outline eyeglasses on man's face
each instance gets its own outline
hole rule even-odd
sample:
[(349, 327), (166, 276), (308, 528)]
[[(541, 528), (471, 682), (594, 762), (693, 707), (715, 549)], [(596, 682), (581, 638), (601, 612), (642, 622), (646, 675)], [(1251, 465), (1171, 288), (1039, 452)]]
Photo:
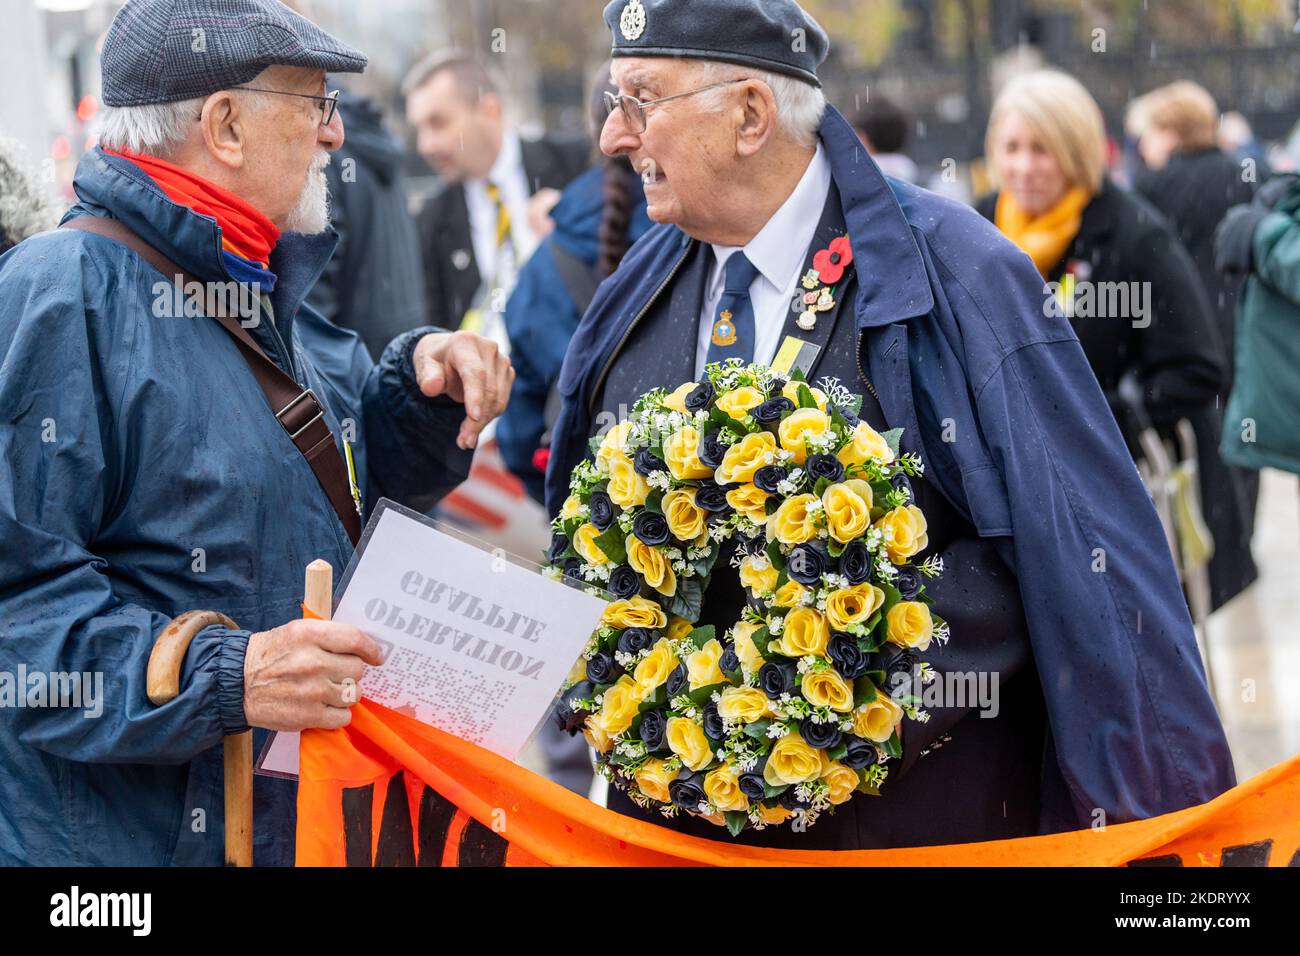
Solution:
[(688, 91), (652, 100), (644, 101), (630, 95), (605, 91), (604, 99), (608, 114), (612, 114), (616, 109), (620, 109), (632, 130), (637, 133), (645, 133), (647, 126), (646, 111), (654, 106), (674, 100), (695, 95), (712, 89), (747, 81), (746, 79), (735, 79), (715, 83)]
[(319, 95), (303, 94), (242, 86), (232, 88), (234, 89), (269, 94), (316, 100), (321, 111), (321, 126), (327, 126), (331, 123), (337, 108), (337, 102), (341, 91), (337, 90), (330, 92), (323, 96)]

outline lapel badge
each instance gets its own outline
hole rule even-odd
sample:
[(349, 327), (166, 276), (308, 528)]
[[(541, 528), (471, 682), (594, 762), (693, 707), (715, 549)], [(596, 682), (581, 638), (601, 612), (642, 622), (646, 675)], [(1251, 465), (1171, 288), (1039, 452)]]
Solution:
[(813, 309), (808, 309), (801, 314), (796, 323), (801, 330), (809, 332), (814, 331), (816, 326), (818, 315), (817, 311)]
[(816, 310), (820, 312), (824, 311), (828, 311), (834, 307), (835, 303), (834, 297), (829, 289), (823, 289), (815, 302)]
[(647, 22), (646, 12), (640, 0), (631, 0), (624, 9), (620, 18), (620, 29), (625, 41), (635, 41), (643, 35)]
[(804, 289), (811, 291), (815, 290), (820, 284), (820, 277), (818, 273), (815, 269), (810, 269), (806, 275), (802, 278), (801, 283)]
[(853, 262), (853, 251), (847, 235), (836, 238), (831, 242), (828, 248), (820, 251), (814, 256), (813, 266), (823, 284), (834, 285), (840, 281), (847, 266)]

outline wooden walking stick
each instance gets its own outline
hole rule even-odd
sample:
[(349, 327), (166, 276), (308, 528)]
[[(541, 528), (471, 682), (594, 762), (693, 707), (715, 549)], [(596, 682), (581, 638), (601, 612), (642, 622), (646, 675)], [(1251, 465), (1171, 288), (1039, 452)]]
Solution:
[[(250, 729), (240, 734), (225, 736), (223, 744), (225, 836), (225, 861), (227, 866), (248, 867), (252, 866), (252, 733)], [(156, 639), (147, 667), (147, 694), (153, 705), (160, 706), (178, 697), (181, 671), (188, 648), (196, 634), (208, 626), (219, 625), (235, 630), (238, 626), (226, 615), (213, 611), (188, 611), (173, 619)]]

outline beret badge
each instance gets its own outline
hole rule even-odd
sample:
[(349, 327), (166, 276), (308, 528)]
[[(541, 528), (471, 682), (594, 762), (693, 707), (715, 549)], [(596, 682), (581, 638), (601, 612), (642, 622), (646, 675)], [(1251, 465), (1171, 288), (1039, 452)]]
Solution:
[(620, 20), (620, 30), (625, 40), (634, 41), (640, 38), (644, 32), (647, 20), (645, 9), (639, 0), (631, 0), (623, 10)]

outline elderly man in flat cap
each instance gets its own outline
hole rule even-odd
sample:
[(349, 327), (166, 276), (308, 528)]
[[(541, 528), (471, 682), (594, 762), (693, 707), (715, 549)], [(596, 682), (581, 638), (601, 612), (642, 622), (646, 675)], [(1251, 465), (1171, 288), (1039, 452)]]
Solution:
[[(376, 366), (355, 335), (332, 326), (302, 302), (333, 250), (322, 168), (345, 138), (326, 73), (362, 71), (367, 59), (273, 0), (130, 0), (115, 17), (102, 49), (104, 114), (100, 145), (82, 158), (74, 183), (79, 200), (59, 229), (28, 239), (0, 260), (0, 672), (51, 688), (0, 708), (0, 864), (220, 864), (223, 856), (222, 740), (251, 728), (286, 730), (346, 725), (362, 667), (382, 661), (375, 641), (346, 625), (300, 619), (304, 566), (317, 557), (344, 568), (359, 534), (362, 510), (384, 495), (425, 510), (464, 478), (480, 430), (500, 412), (513, 374), (493, 345), (472, 335), (419, 328), (394, 340)], [(146, 697), (146, 664), (155, 638), (173, 617), (197, 608), (224, 613), (235, 623), (198, 632), (184, 659), (179, 697), (157, 708)], [(255, 779), (256, 862), (293, 862), (294, 787), (286, 781)], [(76, 675), (80, 701), (53, 692), (55, 679)]]
[[(1235, 783), (1230, 753), (1207, 688), (1188, 612), (1158, 520), (1072, 329), (1044, 303), (1043, 286), (1031, 263), (971, 210), (882, 175), (844, 118), (825, 102), (816, 73), (829, 48), (823, 30), (792, 0), (614, 0), (604, 12), (613, 36), (615, 96), (600, 142), (605, 154), (627, 156), (643, 175), (653, 227), (603, 285), (572, 342), (558, 387), (564, 399), (547, 480), (548, 505), (555, 512), (591, 435), (617, 420), (647, 390), (700, 378), (707, 363), (735, 358), (802, 370), (810, 381), (829, 376), (866, 397), (860, 416), (877, 431), (902, 426), (904, 449), (919, 454), (927, 469), (912, 491), (929, 522), (929, 554), (942, 556), (947, 571), (929, 587), (953, 637), (927, 654), (940, 678), (955, 672), (997, 689), (995, 701), (943, 700), (925, 723), (908, 723), (879, 797), (857, 797), (801, 834), (787, 825), (739, 838), (778, 846), (848, 849), (991, 840), (1142, 818), (1206, 801)], [(745, 601), (738, 584), (715, 577), (705, 594), (704, 622), (730, 628)], [(812, 286), (836, 287), (811, 308), (804, 298), (815, 254), (845, 235), (833, 267)], [(682, 813), (666, 824), (717, 840), (729, 837), (711, 823)], [(906, 673), (914, 662), (881, 654), (872, 669)], [(617, 790), (609, 805), (627, 814), (646, 815)]]

